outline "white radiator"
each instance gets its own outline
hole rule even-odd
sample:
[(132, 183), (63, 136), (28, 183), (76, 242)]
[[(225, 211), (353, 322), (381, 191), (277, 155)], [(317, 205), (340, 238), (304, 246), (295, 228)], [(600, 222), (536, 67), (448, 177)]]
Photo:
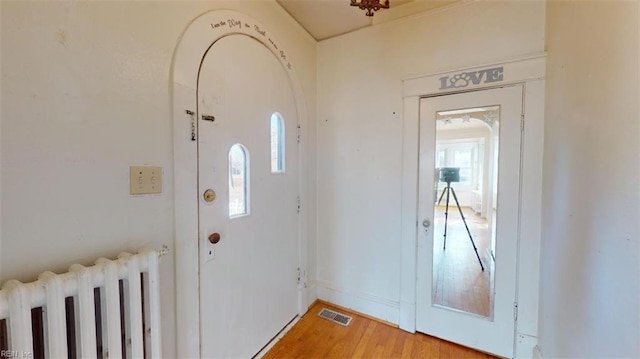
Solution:
[(117, 260), (99, 259), (93, 266), (87, 267), (77, 264), (72, 265), (67, 273), (57, 275), (51, 272), (42, 273), (35, 282), (24, 283), (14, 280), (6, 282), (0, 291), (0, 357), (92, 358), (161, 358), (158, 262), (160, 253), (156, 251), (144, 251), (136, 255), (121, 253)]

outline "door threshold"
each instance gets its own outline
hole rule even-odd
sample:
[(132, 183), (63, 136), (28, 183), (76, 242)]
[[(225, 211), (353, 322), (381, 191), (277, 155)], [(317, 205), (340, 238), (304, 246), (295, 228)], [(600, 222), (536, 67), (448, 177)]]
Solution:
[(252, 357), (252, 359), (260, 359), (264, 357), (273, 347), (273, 346), (283, 338), (285, 334), (287, 334), (300, 319), (300, 315), (296, 315), (288, 324), (269, 341), (257, 354)]

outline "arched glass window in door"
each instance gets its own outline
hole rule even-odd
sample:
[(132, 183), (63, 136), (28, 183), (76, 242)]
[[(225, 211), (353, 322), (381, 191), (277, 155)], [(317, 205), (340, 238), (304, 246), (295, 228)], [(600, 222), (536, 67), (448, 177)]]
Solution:
[(271, 151), (271, 173), (285, 173), (285, 135), (284, 122), (282, 116), (278, 113), (273, 113), (270, 120), (270, 129)]
[(248, 214), (249, 202), (249, 161), (247, 148), (240, 144), (234, 144), (229, 151), (229, 217), (235, 217)]

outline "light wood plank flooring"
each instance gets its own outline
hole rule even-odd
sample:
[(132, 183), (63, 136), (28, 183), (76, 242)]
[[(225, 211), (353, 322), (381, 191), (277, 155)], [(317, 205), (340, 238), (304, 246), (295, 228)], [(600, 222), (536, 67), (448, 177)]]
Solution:
[(316, 302), (307, 313), (264, 357), (265, 359), (280, 358), (384, 358), (469, 358), (493, 358), (492, 356), (442, 340), (419, 333), (411, 334), (390, 325), (349, 312), (354, 318), (349, 326), (345, 327), (317, 316), (318, 312), (324, 307), (343, 312), (347, 311), (322, 302)]
[(435, 287), (434, 300), (435, 304), (474, 313), (482, 316), (491, 317), (493, 308), (492, 303), (493, 262), (489, 254), (491, 239), (491, 229), (487, 221), (479, 217), (469, 208), (462, 207), (468, 225), (481, 258), (485, 267), (485, 272), (481, 270), (461, 217), (456, 206), (450, 207), (447, 236), (447, 248), (443, 251), (444, 215), (444, 206), (436, 206), (434, 226), (434, 274), (433, 282)]

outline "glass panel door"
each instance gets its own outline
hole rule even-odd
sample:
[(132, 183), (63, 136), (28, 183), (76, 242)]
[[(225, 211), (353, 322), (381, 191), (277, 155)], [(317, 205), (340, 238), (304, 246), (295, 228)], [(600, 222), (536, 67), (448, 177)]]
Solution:
[(493, 294), (495, 253), (493, 252), (495, 237), (495, 219), (496, 203), (492, 200), (497, 197), (493, 183), (497, 181), (498, 153), (500, 105), (441, 111), (435, 114), (436, 143), (435, 186), (433, 256), (433, 301), (435, 305), (468, 312), (490, 318), (493, 314)]
[(504, 357), (513, 357), (517, 243), (518, 239), (522, 95), (522, 86), (509, 87), (422, 99), (420, 103), (420, 128), (418, 222), (423, 224), (418, 236), (417, 311), (416, 325), (417, 330), (446, 340)]

